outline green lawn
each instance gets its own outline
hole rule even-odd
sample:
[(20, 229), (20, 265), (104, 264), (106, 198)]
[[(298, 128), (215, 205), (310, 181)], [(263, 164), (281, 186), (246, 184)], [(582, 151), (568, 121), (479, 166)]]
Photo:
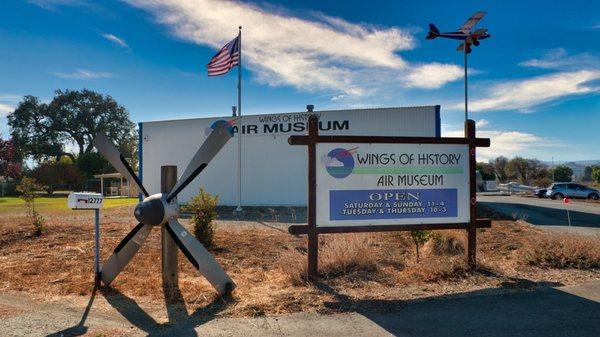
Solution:
[[(52, 197), (44, 196), (35, 198), (35, 204), (36, 210), (42, 211), (47, 210), (67, 210), (67, 196), (56, 196)], [(24, 201), (18, 197), (0, 197), (0, 213), (9, 212), (15, 212), (26, 211), (26, 207)], [(105, 198), (103, 208), (109, 208), (124, 205), (130, 205), (137, 204), (138, 200), (137, 198)]]

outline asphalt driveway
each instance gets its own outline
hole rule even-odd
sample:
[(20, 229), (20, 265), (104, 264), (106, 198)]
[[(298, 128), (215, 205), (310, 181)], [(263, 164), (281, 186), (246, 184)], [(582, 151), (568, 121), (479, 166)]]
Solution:
[[(534, 225), (539, 226), (545, 229), (559, 231), (570, 231), (574, 233), (589, 235), (600, 235), (600, 203), (590, 202), (579, 200), (574, 201), (569, 204), (564, 204), (562, 201), (558, 200), (512, 196), (490, 195), (478, 195), (478, 202), (485, 206), (495, 210), (510, 218), (524, 220)], [(569, 216), (571, 221), (569, 229)], [(567, 209), (570, 211), (567, 216)]]

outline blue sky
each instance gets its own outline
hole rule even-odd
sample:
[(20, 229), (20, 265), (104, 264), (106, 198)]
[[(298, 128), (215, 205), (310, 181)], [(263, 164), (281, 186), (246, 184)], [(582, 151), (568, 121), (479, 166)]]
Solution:
[(26, 0), (22, 1), (4, 0), (0, 5), (0, 40), (3, 46), (0, 59), (0, 133), (9, 135), (5, 117), (26, 93), (50, 100), (55, 89), (93, 89), (112, 96), (129, 110), (135, 122), (153, 120), (222, 115), (228, 115), (236, 100), (236, 72), (217, 78), (208, 78), (204, 67), (216, 50), (236, 35), (238, 25), (243, 25), (243, 113), (248, 114), (302, 111), (306, 104), (314, 104), (317, 110), (381, 106), (442, 105), (443, 136), (461, 135), (463, 112), (462, 54), (455, 51), (458, 42), (449, 40), (425, 40), (427, 24), (432, 21), (442, 30), (456, 30), (474, 11), (482, 10), (488, 13), (478, 27), (489, 28), (492, 37), (473, 50), (469, 60), (471, 117), (479, 122), (479, 136), (492, 138), (492, 148), (479, 151), (480, 161), (499, 155), (536, 157), (542, 160), (579, 160), (600, 159), (600, 1), (463, 1), (458, 2), (440, 1), (276, 1), (256, 2), (212, 0)]

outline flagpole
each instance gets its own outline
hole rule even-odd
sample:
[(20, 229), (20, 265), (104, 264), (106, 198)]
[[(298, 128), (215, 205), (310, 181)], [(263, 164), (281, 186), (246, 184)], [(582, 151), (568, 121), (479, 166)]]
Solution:
[(241, 32), (242, 26), (239, 26), (239, 33), (238, 37), (239, 41), (239, 54), (238, 77), (238, 134), (237, 132), (238, 140), (238, 187), (237, 206), (236, 211), (242, 211), (241, 202), (241, 185), (242, 181), (241, 176), (242, 172), (241, 153), (242, 124), (241, 94), (241, 77), (242, 61), (242, 57)]

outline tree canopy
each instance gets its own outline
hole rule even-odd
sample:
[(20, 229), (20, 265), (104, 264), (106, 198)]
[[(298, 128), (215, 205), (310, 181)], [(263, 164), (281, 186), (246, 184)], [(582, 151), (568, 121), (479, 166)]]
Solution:
[(557, 182), (569, 182), (572, 180), (573, 170), (569, 167), (565, 165), (558, 165), (553, 169), (553, 173), (554, 181)]
[(493, 162), (490, 163), (493, 164), (496, 175), (500, 182), (505, 183), (508, 179), (508, 175), (506, 171), (506, 167), (508, 164), (509, 159), (503, 156), (498, 156), (500, 157), (495, 158)]
[(56, 188), (61, 186), (70, 189), (79, 189), (82, 185), (84, 181), (84, 177), (79, 170), (74, 164), (62, 161), (58, 162), (50, 162), (50, 161), (41, 164), (32, 171), (32, 175), (39, 183), (43, 185), (43, 189), (49, 194), (53, 194)]
[(496, 179), (496, 175), (494, 167), (494, 165), (490, 163), (478, 162), (476, 165), (476, 169), (481, 173), (483, 181), (484, 180), (494, 180)]
[(594, 182), (599, 183), (600, 183), (600, 166), (593, 166), (592, 171), (592, 178)]
[(546, 165), (535, 159), (528, 159), (517, 156), (509, 161), (506, 166), (506, 172), (509, 179), (517, 179), (522, 184), (534, 184), (543, 186), (548, 184), (550, 180), (549, 181), (550, 172)]
[[(37, 98), (33, 96), (25, 96), (14, 111), (8, 115), (8, 122), (13, 140), (26, 156), (30, 156), (37, 160), (54, 157), (58, 159), (63, 155), (69, 155), (75, 162), (75, 158), (92, 152), (93, 147), (91, 143), (97, 132), (102, 131), (112, 140), (116, 143), (126, 158), (135, 158), (136, 146), (131, 146), (136, 142), (135, 131), (135, 125), (129, 118), (129, 113), (110, 96), (101, 94), (87, 89), (77, 91), (71, 90), (57, 90), (53, 99), (50, 103), (43, 103)], [(69, 145), (75, 145), (77, 153), (68, 152)]]

